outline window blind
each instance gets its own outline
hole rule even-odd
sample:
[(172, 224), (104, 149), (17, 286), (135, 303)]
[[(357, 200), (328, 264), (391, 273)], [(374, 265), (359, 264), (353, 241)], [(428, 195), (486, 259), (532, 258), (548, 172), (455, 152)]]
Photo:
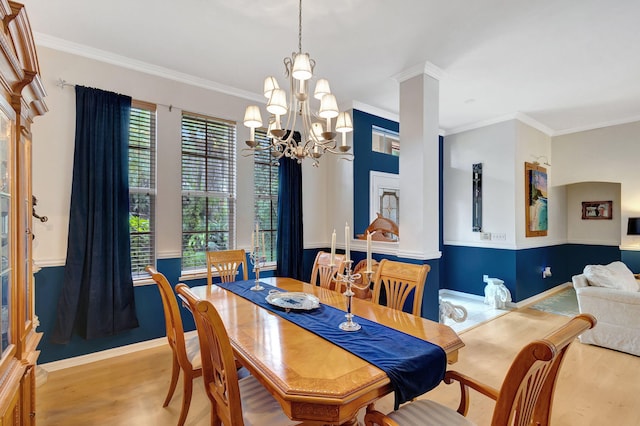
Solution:
[(155, 105), (133, 101), (130, 115), (128, 160), (129, 178), (129, 220), (130, 230), (132, 275), (134, 279), (144, 278), (148, 275), (144, 269), (147, 265), (155, 265), (155, 199), (156, 195), (155, 174), (156, 142), (156, 122)]
[(186, 271), (206, 268), (206, 251), (231, 249), (235, 247), (236, 167), (236, 158), (235, 123), (201, 115), (183, 112), (181, 128), (182, 152), (182, 270)]
[[(278, 176), (279, 166), (272, 155), (270, 150), (254, 151), (254, 203), (255, 221), (259, 224), (260, 228), (265, 234), (265, 254), (268, 262), (272, 262), (276, 261), (277, 212), (278, 192)], [(265, 129), (256, 129), (255, 134), (255, 140), (262, 146), (269, 146), (270, 142)]]

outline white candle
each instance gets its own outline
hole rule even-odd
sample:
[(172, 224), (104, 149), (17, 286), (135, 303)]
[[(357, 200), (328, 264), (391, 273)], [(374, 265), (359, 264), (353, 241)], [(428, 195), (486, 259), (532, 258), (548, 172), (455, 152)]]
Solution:
[(257, 222), (256, 221), (255, 232), (255, 243), (254, 248), (257, 256), (259, 253), (259, 248), (260, 244), (259, 237), (260, 239), (259, 230), (259, 226)]
[(252, 229), (251, 240), (251, 251), (253, 252), (255, 249), (255, 233)]
[(334, 229), (332, 234), (331, 243), (331, 265), (335, 265), (335, 254), (336, 234), (336, 230)]
[(350, 228), (348, 224), (349, 223), (346, 223), (345, 228), (345, 251), (346, 261), (349, 262), (350, 260)]
[(265, 233), (263, 230), (262, 237), (262, 257), (265, 258), (266, 258), (265, 253)]
[(371, 249), (371, 233), (367, 231), (367, 245), (366, 247), (367, 251), (367, 255), (366, 270), (367, 272), (371, 271), (372, 256)]

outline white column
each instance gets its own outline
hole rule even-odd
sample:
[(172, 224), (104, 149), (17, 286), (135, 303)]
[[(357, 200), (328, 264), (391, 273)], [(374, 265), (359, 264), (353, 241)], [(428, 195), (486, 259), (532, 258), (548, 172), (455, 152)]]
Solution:
[(400, 158), (399, 162), (400, 180), (400, 217), (399, 222), (400, 232), (398, 256), (420, 259), (432, 259), (441, 257), (439, 249), (439, 77), (441, 71), (430, 63), (407, 71), (396, 77), (400, 84)]

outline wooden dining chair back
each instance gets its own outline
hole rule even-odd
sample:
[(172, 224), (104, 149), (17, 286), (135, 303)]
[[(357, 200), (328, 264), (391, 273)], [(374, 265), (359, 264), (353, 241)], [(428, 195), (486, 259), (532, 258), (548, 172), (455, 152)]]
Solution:
[(207, 251), (207, 284), (212, 286), (213, 278), (213, 273), (216, 272), (219, 276), (222, 283), (235, 282), (241, 266), (242, 268), (243, 280), (248, 280), (248, 275), (246, 253), (244, 249), (240, 249), (236, 250)]
[(178, 426), (183, 425), (187, 416), (191, 400), (193, 379), (202, 375), (199, 341), (197, 337), (185, 338), (183, 325), (176, 297), (166, 277), (150, 265), (144, 269), (149, 273), (159, 289), (162, 301), (164, 313), (167, 338), (172, 351), (172, 374), (169, 389), (162, 407), (167, 407), (173, 396), (181, 369), (183, 373), (183, 397)]
[(381, 300), (384, 294), (386, 302), (386, 306), (402, 311), (406, 303), (410, 296), (414, 297), (411, 307), (411, 313), (420, 316), (424, 289), (428, 272), (430, 271), (430, 266), (426, 264), (413, 264), (383, 259), (378, 266), (373, 282), (374, 282), (373, 294), (372, 301), (381, 305)]
[[(367, 300), (371, 300), (373, 293), (371, 289), (371, 283), (372, 283), (379, 264), (376, 260), (372, 259), (371, 268), (372, 273), (370, 278), (371, 282), (368, 281), (368, 278), (365, 273), (368, 260), (364, 259), (357, 263), (352, 273), (356, 276), (352, 285), (352, 291), (354, 292), (354, 296), (360, 299)], [(341, 283), (339, 292), (344, 292), (346, 289), (344, 283)]]
[(276, 400), (252, 375), (239, 380), (234, 357), (233, 349), (224, 323), (216, 309), (209, 301), (200, 299), (184, 284), (178, 284), (175, 291), (188, 305), (194, 316), (202, 352), (203, 380), (206, 392), (211, 404), (211, 425), (242, 426), (246, 423), (253, 425), (287, 425), (295, 423), (285, 416)]
[(469, 387), (496, 401), (491, 422), (491, 426), (528, 426), (532, 425), (549, 426), (553, 398), (559, 371), (569, 345), (583, 332), (594, 327), (597, 321), (591, 314), (582, 314), (575, 317), (545, 337), (527, 344), (516, 356), (506, 374), (500, 390), (488, 386), (455, 371), (447, 371), (444, 379), (445, 383), (459, 382), (461, 393), (461, 401), (456, 411), (433, 401), (423, 399), (410, 402), (387, 416), (369, 407), (365, 416), (365, 425), (370, 426), (376, 424), (386, 426), (392, 425), (423, 426), (431, 426), (449, 424), (461, 425), (470, 424), (465, 417), (469, 408)]
[(313, 264), (310, 282), (313, 285), (318, 285), (321, 287), (331, 289), (331, 290), (336, 289), (335, 280), (336, 274), (344, 272), (344, 267), (345, 255), (341, 254), (334, 254), (334, 265), (331, 265), (331, 253), (320, 251), (317, 254)]

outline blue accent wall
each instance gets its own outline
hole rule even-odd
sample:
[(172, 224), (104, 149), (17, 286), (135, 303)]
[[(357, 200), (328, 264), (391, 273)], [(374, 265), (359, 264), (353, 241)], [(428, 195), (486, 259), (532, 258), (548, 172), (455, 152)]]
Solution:
[(354, 166), (353, 170), (354, 196), (354, 208), (353, 229), (354, 235), (363, 233), (370, 223), (369, 216), (370, 170), (399, 174), (399, 157), (372, 151), (372, 125), (399, 133), (399, 123), (353, 109), (353, 132)]
[[(483, 296), (485, 284), (482, 279), (484, 274), (503, 280), (510, 291), (514, 302), (518, 302), (555, 287), (566, 282), (570, 282), (573, 275), (581, 273), (586, 264), (606, 264), (620, 259), (620, 251), (617, 246), (582, 245), (578, 244), (564, 244), (562, 245), (516, 250), (444, 245), (443, 254), (443, 267), (442, 288), (476, 295)], [(545, 266), (551, 266), (552, 277), (542, 278), (542, 271)]]
[(621, 261), (625, 263), (632, 272), (636, 273), (640, 273), (640, 251), (623, 250), (621, 253)]
[[(166, 336), (163, 309), (159, 291), (154, 284), (135, 287), (136, 308), (140, 325), (138, 328), (113, 336), (95, 339), (86, 340), (75, 334), (67, 345), (52, 344), (49, 339), (55, 325), (57, 310), (57, 303), (62, 286), (64, 275), (64, 266), (43, 268), (35, 275), (36, 283), (35, 311), (41, 323), (37, 330), (44, 333), (38, 347), (41, 352), (38, 363), (46, 363), (88, 354)], [(428, 275), (423, 300), (422, 317), (438, 321), (439, 261), (428, 261), (431, 269)], [(158, 259), (157, 270), (166, 276), (170, 283), (177, 284), (181, 273), (180, 258)], [(305, 277), (310, 277), (313, 262), (319, 249), (304, 250), (304, 269)], [(195, 326), (191, 314), (185, 309), (180, 309), (185, 331), (195, 330)], [(206, 278), (187, 280), (186, 284), (192, 287), (206, 284)], [(352, 257), (355, 263), (365, 258), (365, 252), (352, 251)], [(387, 257), (392, 260), (397, 260), (409, 263), (422, 263), (415, 260)], [(273, 271), (263, 271), (260, 276), (273, 276)], [(254, 280), (255, 276), (250, 269), (249, 278)], [(378, 262), (384, 256), (373, 256)]]
[[(36, 285), (35, 312), (41, 322), (36, 331), (43, 332), (43, 337), (40, 342), (38, 348), (41, 352), (38, 362), (45, 363), (92, 353), (166, 336), (164, 316), (159, 290), (155, 284), (134, 287), (134, 293), (139, 324), (138, 328), (112, 336), (102, 338), (86, 340), (74, 333), (69, 343), (64, 345), (50, 343), (50, 337), (55, 325), (57, 313), (57, 305), (64, 278), (64, 266), (43, 268), (35, 275)], [(167, 277), (168, 281), (174, 285), (178, 283), (181, 272), (181, 258), (159, 259), (156, 268)], [(193, 318), (186, 309), (181, 309), (184, 329), (188, 331), (195, 329)], [(206, 285), (206, 277), (185, 282), (188, 286)], [(273, 271), (263, 271), (260, 276), (273, 276)], [(249, 279), (256, 278), (249, 265)]]
[[(422, 310), (422, 317), (437, 321), (439, 312), (438, 301), (440, 288), (448, 289), (482, 296), (484, 292), (483, 274), (502, 279), (512, 293), (513, 302), (517, 302), (571, 280), (571, 276), (580, 273), (586, 264), (606, 264), (616, 260), (622, 260), (635, 272), (640, 272), (640, 251), (620, 251), (617, 246), (608, 246), (565, 244), (561, 245), (521, 250), (513, 250), (443, 245), (443, 259), (424, 261), (374, 254), (374, 258), (379, 261), (384, 258), (411, 263), (426, 263), (431, 266), (424, 292)], [(165, 336), (164, 317), (159, 291), (155, 285), (150, 285), (135, 287), (136, 306), (140, 327), (114, 336), (88, 340), (75, 335), (67, 345), (53, 344), (48, 340), (55, 325), (57, 304), (64, 277), (64, 267), (44, 267), (35, 275), (36, 283), (35, 311), (41, 322), (37, 330), (44, 333), (38, 348), (41, 352), (39, 363), (46, 363), (158, 338)], [(180, 259), (158, 259), (157, 268), (172, 283), (177, 283), (180, 275)], [(304, 267), (305, 277), (310, 277), (313, 261), (319, 249), (304, 250)], [(182, 309), (182, 317), (186, 331), (195, 329), (193, 319), (188, 311)], [(552, 266), (552, 276), (543, 280), (541, 272), (544, 266)], [(355, 263), (365, 258), (364, 252), (352, 251), (352, 257)], [(188, 286), (206, 285), (206, 278), (187, 281)], [(264, 271), (261, 276), (273, 276), (273, 271)], [(249, 272), (250, 279), (254, 278), (253, 271)]]

